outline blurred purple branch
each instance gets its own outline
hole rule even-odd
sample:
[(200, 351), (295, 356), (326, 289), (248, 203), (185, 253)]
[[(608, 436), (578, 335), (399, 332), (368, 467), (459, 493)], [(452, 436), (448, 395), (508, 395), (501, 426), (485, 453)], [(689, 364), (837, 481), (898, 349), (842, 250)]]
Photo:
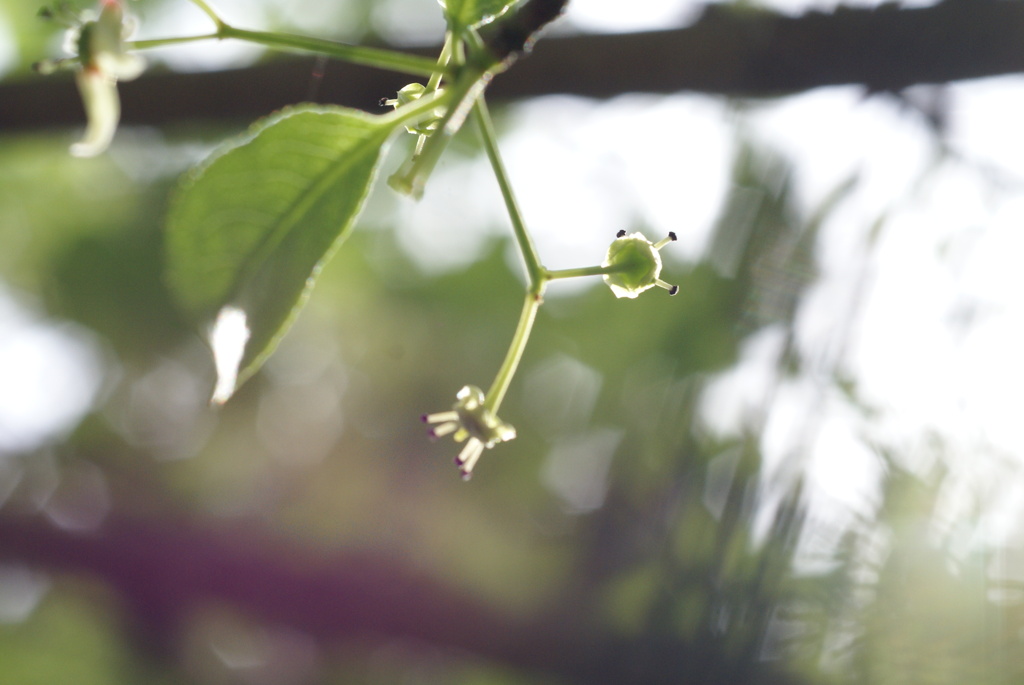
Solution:
[(381, 554), (345, 553), (333, 557), (317, 556), (314, 550), (231, 529), (202, 528), (181, 520), (134, 520), (113, 515), (98, 531), (84, 534), (66, 531), (37, 516), (0, 515), (0, 561), (29, 563), (33, 566), (91, 577), (113, 588), (132, 610), (133, 625), (155, 651), (166, 651), (175, 641), (177, 628), (191, 611), (211, 601), (226, 602), (267, 623), (292, 627), (320, 640), (407, 640), (474, 654), (523, 669), (552, 673), (577, 681), (584, 675), (581, 669), (592, 646), (577, 625), (574, 631), (560, 631), (553, 622), (512, 619), (476, 600), (457, 587), (423, 576), (398, 559)]
[[(904, 9), (886, 4), (874, 9), (839, 8), (833, 13), (813, 13), (790, 17), (762, 10), (709, 6), (697, 22), (678, 30), (614, 35), (548, 36), (539, 41), (528, 59), (521, 59), (509, 71), (497, 77), (488, 91), (494, 98), (520, 98), (557, 93), (607, 98), (625, 92), (665, 93), (691, 91), (736, 96), (759, 96), (792, 93), (829, 85), (860, 84), (872, 91), (899, 90), (915, 84), (937, 83), (1023, 72), (1024, 3), (1001, 0), (946, 0), (932, 7)], [(238, 118), (251, 119), (307, 97), (314, 69), (313, 59), (288, 59), (235, 71), (193, 74), (150, 73), (122, 89), (125, 123), (154, 124), (186, 120)], [(70, 81), (53, 76), (0, 86), (0, 127), (9, 130), (81, 123), (79, 98)], [(376, 70), (331, 63), (319, 88), (318, 100), (374, 110), (379, 99), (396, 91), (407, 79)], [(435, 47), (417, 52), (436, 54)]]
[[(605, 632), (593, 622), (591, 601), (584, 597), (582, 606), (561, 606), (546, 616), (526, 617), (499, 611), (472, 597), (461, 588), (423, 575), (398, 558), (381, 553), (350, 552), (331, 554), (277, 540), (255, 531), (197, 525), (182, 518), (140, 519), (111, 515), (97, 532), (79, 533), (59, 528), (44, 517), (0, 513), (0, 562), (13, 562), (98, 580), (118, 594), (128, 608), (133, 635), (152, 653), (173, 657), (179, 629), (194, 609), (223, 602), (266, 624), (293, 628), (327, 645), (349, 640), (364, 644), (396, 640), (442, 648), (457, 656), (469, 654), (525, 672), (553, 676), (567, 683), (624, 682), (721, 683), (756, 682), (760, 685), (792, 685), (801, 681), (766, 663), (740, 663), (716, 642), (684, 642), (671, 635), (626, 638)], [(740, 671), (752, 679), (737, 678)]]

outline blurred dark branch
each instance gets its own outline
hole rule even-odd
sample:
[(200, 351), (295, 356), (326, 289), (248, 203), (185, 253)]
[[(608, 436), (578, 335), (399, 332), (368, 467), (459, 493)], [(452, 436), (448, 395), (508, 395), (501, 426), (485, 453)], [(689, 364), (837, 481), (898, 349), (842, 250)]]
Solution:
[(480, 38), (490, 49), (491, 53), (507, 65), (511, 63), (520, 56), (530, 51), (537, 37), (545, 26), (559, 17), (564, 11), (569, 0), (527, 0), (512, 11), (504, 15), (497, 20), (483, 26), (480, 30)]
[[(159, 521), (110, 516), (98, 532), (78, 533), (61, 529), (42, 517), (0, 514), (0, 562), (14, 562), (95, 579), (117, 592), (130, 612), (132, 632), (154, 653), (173, 655), (178, 629), (194, 610), (211, 602), (232, 604), (249, 617), (298, 630), (329, 645), (342, 641), (401, 640), (444, 648), (455, 654), (468, 653), (527, 672), (541, 673), (574, 683), (621, 682), (726, 683), (716, 675), (733, 671), (725, 650), (694, 649), (676, 640), (637, 643), (595, 631), (585, 618), (590, 613), (564, 608), (556, 615), (528, 618), (507, 615), (477, 600), (458, 587), (426, 576), (396, 558), (380, 553), (318, 554), (316, 550), (269, 539), (258, 533), (201, 526), (171, 517)], [(775, 685), (798, 682), (765, 663), (752, 682)]]
[[(133, 625), (152, 642), (174, 643), (174, 631), (192, 610), (212, 600), (226, 602), (267, 623), (291, 626), (321, 640), (402, 639), (467, 651), (528, 670), (533, 669), (576, 678), (585, 638), (579, 634), (563, 634), (552, 625), (516, 622), (453, 587), (423, 576), (384, 554), (342, 554), (331, 558), (317, 557), (313, 550), (266, 539), (258, 535), (201, 527), (181, 521), (147, 521), (116, 517), (108, 519), (99, 531), (86, 534), (68, 532), (50, 524), (44, 517), (0, 516), (0, 561), (15, 561), (98, 579), (114, 589), (132, 610)], [(163, 652), (168, 645), (150, 645)]]
[[(871, 91), (899, 90), (914, 84), (936, 83), (1024, 72), (1024, 51), (1019, 48), (1024, 30), (1024, 3), (1005, 0), (946, 0), (930, 8), (902, 9), (886, 5), (876, 9), (839, 8), (833, 13), (809, 13), (795, 18), (760, 10), (709, 6), (699, 20), (684, 29), (642, 33), (541, 38), (528, 59), (521, 59), (509, 71), (496, 78), (489, 91), (492, 97), (508, 99), (562, 93), (604, 98), (627, 92), (664, 93), (690, 91), (736, 96), (760, 96), (793, 93), (828, 85), (861, 84)], [(291, 58), (235, 71), (193, 74), (149, 73), (138, 81), (122, 84), (125, 123), (158, 124), (186, 120), (253, 118), (308, 97), (314, 69), (312, 59)], [(30, 128), (81, 123), (82, 118), (78, 95), (69, 79), (53, 76), (0, 86), (0, 129)], [(374, 110), (378, 100), (399, 88), (408, 79), (370, 69), (332, 62), (317, 92), (317, 100)], [(435, 47), (417, 52), (436, 54)]]

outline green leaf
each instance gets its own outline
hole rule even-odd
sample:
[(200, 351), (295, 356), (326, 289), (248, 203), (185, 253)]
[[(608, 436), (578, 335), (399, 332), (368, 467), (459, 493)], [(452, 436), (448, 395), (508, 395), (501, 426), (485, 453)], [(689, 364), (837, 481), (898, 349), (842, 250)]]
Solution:
[(466, 29), (488, 23), (508, 10), (517, 0), (437, 0), (445, 12), (445, 17), (451, 31), (456, 34), (460, 34)]
[(305, 107), (291, 108), (257, 123), (242, 140), (228, 145), (185, 179), (169, 211), (166, 243), (168, 283), (181, 306), (202, 321), (216, 320), (210, 335), (219, 377), (213, 401), (223, 402), (262, 365), (303, 305), (320, 269), (347, 234), (361, 208), (373, 180), (384, 144), (397, 125), (396, 121), (337, 107)]

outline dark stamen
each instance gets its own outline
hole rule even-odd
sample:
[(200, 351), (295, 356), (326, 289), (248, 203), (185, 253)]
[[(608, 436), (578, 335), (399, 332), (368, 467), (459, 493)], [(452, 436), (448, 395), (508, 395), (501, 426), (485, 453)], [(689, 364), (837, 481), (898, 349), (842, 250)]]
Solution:
[(626, 230), (622, 229), (617, 232), (616, 237), (619, 238), (624, 237), (626, 234)]
[(669, 239), (672, 241), (676, 241), (677, 239), (676, 233), (670, 231), (668, 234)]
[(677, 294), (679, 290), (679, 286), (677, 285), (673, 285), (669, 291), (669, 295), (675, 295)]

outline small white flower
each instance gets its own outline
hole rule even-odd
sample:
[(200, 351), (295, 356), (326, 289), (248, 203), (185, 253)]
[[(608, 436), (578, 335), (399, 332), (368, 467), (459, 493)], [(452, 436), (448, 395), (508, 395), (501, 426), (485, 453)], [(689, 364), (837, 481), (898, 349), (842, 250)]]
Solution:
[[(120, 104), (116, 87), (117, 81), (134, 79), (142, 73), (146, 64), (140, 56), (126, 52), (124, 43), (134, 30), (135, 21), (124, 12), (121, 0), (101, 0), (98, 16), (92, 13), (68, 17), (72, 26), (65, 34), (64, 50), (75, 57), (69, 59), (43, 62), (36, 66), (44, 74), (65, 66), (76, 65), (76, 81), (87, 116), (87, 128), (83, 139), (71, 147), (71, 153), (76, 156), (88, 157), (98, 155), (107, 149), (115, 133), (120, 117)], [(56, 12), (47, 11), (43, 15), (54, 18), (71, 14), (64, 8)]]
[(463, 479), (468, 480), (477, 461), (485, 449), (488, 449), (499, 443), (511, 440), (517, 436), (513, 426), (504, 422), (485, 406), (485, 395), (478, 387), (467, 385), (460, 390), (452, 410), (433, 414), (425, 414), (421, 418), (424, 423), (436, 424), (430, 431), (431, 438), (438, 438), (451, 434), (456, 442), (467, 442), (455, 460)]
[(636, 232), (628, 235), (622, 229), (610, 246), (602, 266), (609, 270), (603, 276), (604, 281), (618, 298), (635, 298), (642, 292), (656, 286), (668, 290), (670, 295), (675, 295), (678, 291), (678, 286), (669, 284), (659, 278), (662, 268), (662, 261), (658, 250), (678, 238), (673, 232), (657, 243), (652, 243), (643, 234)]

